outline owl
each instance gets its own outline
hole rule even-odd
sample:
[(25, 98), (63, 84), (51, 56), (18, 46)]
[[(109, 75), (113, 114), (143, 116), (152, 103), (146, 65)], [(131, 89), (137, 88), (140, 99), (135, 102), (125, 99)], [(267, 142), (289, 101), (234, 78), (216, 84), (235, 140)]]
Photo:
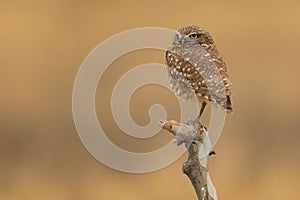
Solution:
[(176, 32), (171, 45), (166, 52), (166, 58), (167, 72), (171, 88), (180, 99), (190, 99), (196, 94), (202, 106), (200, 110), (199, 117), (200, 117), (207, 103), (210, 102), (225, 111), (230, 113), (232, 112), (231, 89), (231, 83), (228, 78), (228, 74), (225, 62), (217, 49), (214, 41), (211, 35), (205, 30), (197, 26), (189, 25), (183, 27)]

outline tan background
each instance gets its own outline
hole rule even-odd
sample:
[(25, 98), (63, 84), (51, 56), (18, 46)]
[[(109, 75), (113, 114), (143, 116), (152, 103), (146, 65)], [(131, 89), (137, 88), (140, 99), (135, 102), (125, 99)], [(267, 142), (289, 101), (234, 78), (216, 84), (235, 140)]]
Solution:
[[(202, 1), (198, 0), (178, 1), (97, 1), (50, 0), (46, 1), (1, 1), (0, 12), (0, 82), (1, 93), (0, 106), (0, 200), (37, 199), (74, 200), (125, 199), (135, 200), (172, 199), (196, 199), (193, 189), (187, 178), (181, 172), (181, 166), (185, 159), (186, 155), (169, 167), (153, 173), (138, 175), (126, 174), (112, 170), (101, 164), (88, 153), (80, 141), (73, 123), (71, 107), (71, 100), (73, 81), (81, 63), (90, 50), (103, 40), (116, 33), (136, 27), (155, 26), (175, 29), (187, 24), (201, 25), (212, 33), (228, 65), (234, 88), (234, 114), (227, 118), (225, 129), (216, 147), (217, 156), (210, 158), (210, 171), (221, 200), (230, 200), (297, 199), (300, 195), (300, 174), (299, 121), (300, 117), (299, 68), (300, 2), (295, 0), (279, 1), (236, 1)], [(135, 65), (150, 61), (163, 62), (163, 52), (148, 50), (125, 55), (115, 62), (100, 83), (97, 93), (97, 105), (98, 117), (113, 141), (122, 147), (134, 151), (147, 151), (157, 149), (172, 138), (165, 131), (147, 141), (135, 140), (123, 134), (114, 124), (109, 107), (109, 96), (103, 97), (101, 91), (106, 95), (110, 95), (113, 83), (124, 73)], [(148, 120), (146, 112), (152, 103), (162, 103), (169, 112), (169, 118), (179, 117), (178, 105), (170, 92), (156, 86), (145, 86), (133, 96), (130, 106), (133, 118), (140, 124), (147, 124)], [(155, 96), (157, 89), (166, 95), (162, 98)], [(169, 97), (169, 101), (163, 100)]]

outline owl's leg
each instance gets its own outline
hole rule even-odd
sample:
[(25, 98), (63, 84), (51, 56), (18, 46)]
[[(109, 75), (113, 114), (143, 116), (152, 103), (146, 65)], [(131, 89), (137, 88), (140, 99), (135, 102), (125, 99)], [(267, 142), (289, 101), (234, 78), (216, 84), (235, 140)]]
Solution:
[(199, 114), (199, 118), (200, 118), (207, 104), (206, 101), (203, 101), (202, 104)]
[(197, 99), (199, 103), (200, 105), (201, 103), (201, 107), (198, 115), (196, 119), (197, 119), (198, 122), (200, 122), (200, 119), (205, 109), (207, 104), (207, 100), (202, 97), (203, 96), (197, 95)]
[(206, 101), (202, 101), (202, 104), (198, 115), (196, 119), (198, 119), (196, 120), (200, 122), (200, 119), (205, 108), (207, 104)]

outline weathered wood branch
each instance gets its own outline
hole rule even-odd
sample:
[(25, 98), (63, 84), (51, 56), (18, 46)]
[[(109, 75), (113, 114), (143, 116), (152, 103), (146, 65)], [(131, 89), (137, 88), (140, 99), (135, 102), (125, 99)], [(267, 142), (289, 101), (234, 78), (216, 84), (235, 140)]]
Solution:
[(209, 155), (214, 154), (214, 152), (209, 152), (211, 145), (206, 128), (202, 126), (199, 122), (195, 121), (190, 121), (186, 123), (180, 123), (173, 120), (169, 121), (161, 121), (160, 123), (161, 127), (171, 132), (174, 136), (174, 141), (178, 146), (184, 143), (188, 151), (188, 159), (183, 165), (182, 172), (187, 175), (191, 182), (194, 188), (198, 198), (198, 200), (217, 200), (216, 190), (213, 185), (208, 172), (207, 163), (207, 159)]

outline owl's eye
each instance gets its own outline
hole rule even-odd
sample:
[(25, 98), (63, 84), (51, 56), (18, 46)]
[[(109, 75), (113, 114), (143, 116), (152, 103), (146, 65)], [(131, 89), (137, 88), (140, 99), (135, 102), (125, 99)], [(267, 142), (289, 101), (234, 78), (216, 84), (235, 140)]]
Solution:
[(200, 35), (201, 34), (192, 33), (194, 34), (190, 34), (189, 37), (192, 39), (197, 39)]

